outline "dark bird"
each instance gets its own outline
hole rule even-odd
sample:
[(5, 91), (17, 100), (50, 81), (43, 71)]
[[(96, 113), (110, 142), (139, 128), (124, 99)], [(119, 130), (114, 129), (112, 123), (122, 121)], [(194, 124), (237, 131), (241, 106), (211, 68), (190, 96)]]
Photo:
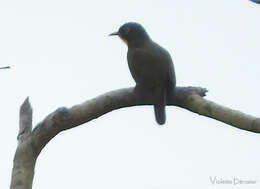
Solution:
[(128, 48), (127, 56), (128, 64), (131, 73), (136, 83), (136, 88), (144, 89), (150, 92), (153, 97), (154, 110), (157, 123), (160, 125), (164, 124), (166, 120), (165, 110), (167, 95), (173, 92), (176, 85), (176, 80), (173, 63), (170, 55), (167, 50), (166, 50), (153, 41), (145, 30), (139, 23), (130, 22), (121, 26), (117, 32), (110, 34), (110, 36), (117, 35), (127, 44)]

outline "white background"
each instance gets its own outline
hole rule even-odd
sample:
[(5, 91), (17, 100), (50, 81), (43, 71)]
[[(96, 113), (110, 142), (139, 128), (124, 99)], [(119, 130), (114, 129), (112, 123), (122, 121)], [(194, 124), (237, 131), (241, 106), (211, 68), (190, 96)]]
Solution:
[[(127, 67), (126, 57), (127, 47), (116, 37), (107, 37), (109, 33), (116, 31), (124, 22), (133, 21), (141, 23), (149, 33), (152, 39), (164, 47), (171, 53), (175, 66), (178, 86), (201, 86), (210, 90), (206, 98), (218, 103), (260, 117), (259, 104), (260, 58), (259, 54), (260, 44), (260, 6), (247, 0), (193, 0), (189, 1), (169, 0), (130, 0), (89, 1), (77, 0), (14, 1), (0, 0), (0, 66), (10, 65), (12, 68), (8, 70), (0, 70), (0, 126), (1, 130), (0, 145), (1, 152), (0, 171), (0, 189), (8, 188), (10, 183), (12, 161), (16, 147), (16, 138), (18, 130), (18, 119), (19, 107), (28, 95), (34, 110), (33, 121), (35, 125), (55, 109), (62, 106), (70, 107), (114, 89), (133, 86), (134, 82)], [(260, 185), (260, 135), (237, 129), (212, 119), (201, 116), (176, 107), (167, 107), (167, 122), (162, 128), (156, 124), (152, 106), (144, 106), (121, 109), (105, 115), (98, 119), (59, 134), (46, 146), (40, 155), (36, 166), (34, 184), (35, 189), (57, 188), (126, 189), (222, 188), (237, 188), (258, 189)], [(216, 177), (223, 180), (237, 178), (249, 180), (257, 180), (257, 184), (236, 186), (224, 184), (212, 185), (209, 178)]]

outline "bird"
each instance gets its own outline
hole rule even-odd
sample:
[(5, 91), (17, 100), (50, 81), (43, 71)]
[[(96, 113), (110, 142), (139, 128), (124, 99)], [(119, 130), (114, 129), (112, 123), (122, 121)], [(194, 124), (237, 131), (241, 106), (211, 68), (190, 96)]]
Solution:
[(120, 27), (118, 31), (112, 33), (108, 36), (119, 36), (126, 44), (128, 48), (127, 54), (127, 58), (128, 66), (130, 70), (132, 76), (136, 83), (136, 88), (145, 89), (143, 90), (149, 91), (152, 96), (156, 121), (160, 125), (165, 124), (166, 120), (166, 115), (165, 110), (167, 95), (174, 91), (176, 84), (176, 80), (175, 71), (173, 63), (171, 56), (167, 50), (156, 43), (150, 37), (142, 25), (138, 23), (134, 22), (129, 22), (124, 24)]

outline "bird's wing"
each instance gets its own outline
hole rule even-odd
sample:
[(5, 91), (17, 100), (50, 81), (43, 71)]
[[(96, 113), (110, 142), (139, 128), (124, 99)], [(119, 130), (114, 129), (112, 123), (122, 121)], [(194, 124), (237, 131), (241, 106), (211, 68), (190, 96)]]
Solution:
[(128, 52), (128, 63), (131, 73), (137, 84), (143, 83), (153, 85), (163, 85), (167, 87), (167, 90), (171, 91), (175, 86), (176, 85), (176, 81), (174, 68), (172, 60), (170, 54), (163, 48), (156, 44), (149, 48), (140, 48), (130, 49)]
[(172, 60), (170, 64), (169, 63), (169, 68), (167, 80), (168, 84), (167, 82), (167, 90), (170, 91), (168, 92), (173, 91), (174, 87), (175, 89), (176, 83), (176, 79), (174, 66), (172, 62)]
[(132, 75), (135, 80), (137, 84), (147, 84), (152, 83), (154, 84), (156, 76), (157, 75), (161, 72), (158, 71), (158, 69), (160, 69), (157, 58), (154, 55), (154, 54), (144, 49), (136, 49), (138, 48), (131, 50), (128, 51), (128, 57), (127, 55), (128, 61), (128, 65)]

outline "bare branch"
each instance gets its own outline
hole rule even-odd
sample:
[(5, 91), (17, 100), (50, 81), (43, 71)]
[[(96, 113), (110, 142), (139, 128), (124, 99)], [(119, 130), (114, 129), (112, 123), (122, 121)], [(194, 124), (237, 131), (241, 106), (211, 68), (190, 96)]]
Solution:
[(31, 106), (29, 102), (29, 98), (27, 97), (20, 109), (20, 116), (19, 133), (17, 138), (18, 140), (18, 144), (13, 162), (13, 167), (11, 183), (10, 189), (31, 189), (32, 187), (32, 183), (34, 175), (34, 169), (37, 156), (34, 154), (35, 150), (33, 148), (31, 140), (32, 120), (32, 110)]
[(201, 115), (212, 118), (225, 123), (231, 126), (233, 126), (240, 129), (249, 131), (251, 132), (260, 133), (260, 118), (255, 117), (250, 115), (248, 115), (240, 111), (231, 109), (227, 107), (218, 104), (200, 97), (201, 96), (195, 95), (191, 95), (187, 101), (189, 105), (187, 106), (183, 106), (183, 104), (179, 104), (179, 106), (189, 110), (200, 115)]
[(29, 101), (29, 97), (28, 96), (22, 105), (20, 109), (20, 119), (19, 128), (19, 132), (17, 137), (18, 141), (21, 141), (25, 138), (31, 133), (32, 127), (32, 109)]
[[(61, 131), (72, 128), (97, 118), (111, 111), (121, 108), (142, 105), (152, 105), (152, 99), (149, 94), (139, 93), (134, 90), (134, 88), (127, 88), (109, 92), (87, 101), (81, 104), (68, 108), (63, 107), (50, 114), (41, 122), (40, 122), (32, 132), (34, 145), (38, 151), (34, 153), (39, 154), (42, 148), (55, 136)], [(219, 105), (203, 98), (202, 98), (208, 90), (198, 87), (177, 87), (174, 94), (167, 99), (167, 105), (172, 105), (181, 107), (198, 114), (213, 118), (238, 128), (253, 132), (260, 133), (260, 123), (256, 117), (250, 116), (238, 111), (229, 109), (229, 108)]]
[(10, 67), (11, 66), (8, 66), (4, 67), (0, 67), (0, 69), (9, 69)]
[[(31, 131), (32, 119), (32, 110), (28, 98), (25, 101), (21, 107), (20, 112), (20, 119), (19, 142), (15, 155), (12, 176), (11, 189), (31, 189), (36, 160), (41, 151), (47, 143), (61, 131), (72, 128), (97, 118), (111, 111), (121, 108), (142, 105), (151, 105), (153, 101), (151, 95), (147, 94), (143, 91), (139, 91), (133, 88), (126, 88), (109, 92), (87, 101), (81, 104), (68, 108), (62, 107), (50, 114)], [(203, 98), (206, 94), (207, 90), (199, 87), (177, 87), (175, 91), (167, 99), (167, 105), (178, 106), (188, 110), (223, 122), (235, 127), (252, 132), (259, 133), (260, 131), (260, 119), (226, 107), (217, 104)]]

